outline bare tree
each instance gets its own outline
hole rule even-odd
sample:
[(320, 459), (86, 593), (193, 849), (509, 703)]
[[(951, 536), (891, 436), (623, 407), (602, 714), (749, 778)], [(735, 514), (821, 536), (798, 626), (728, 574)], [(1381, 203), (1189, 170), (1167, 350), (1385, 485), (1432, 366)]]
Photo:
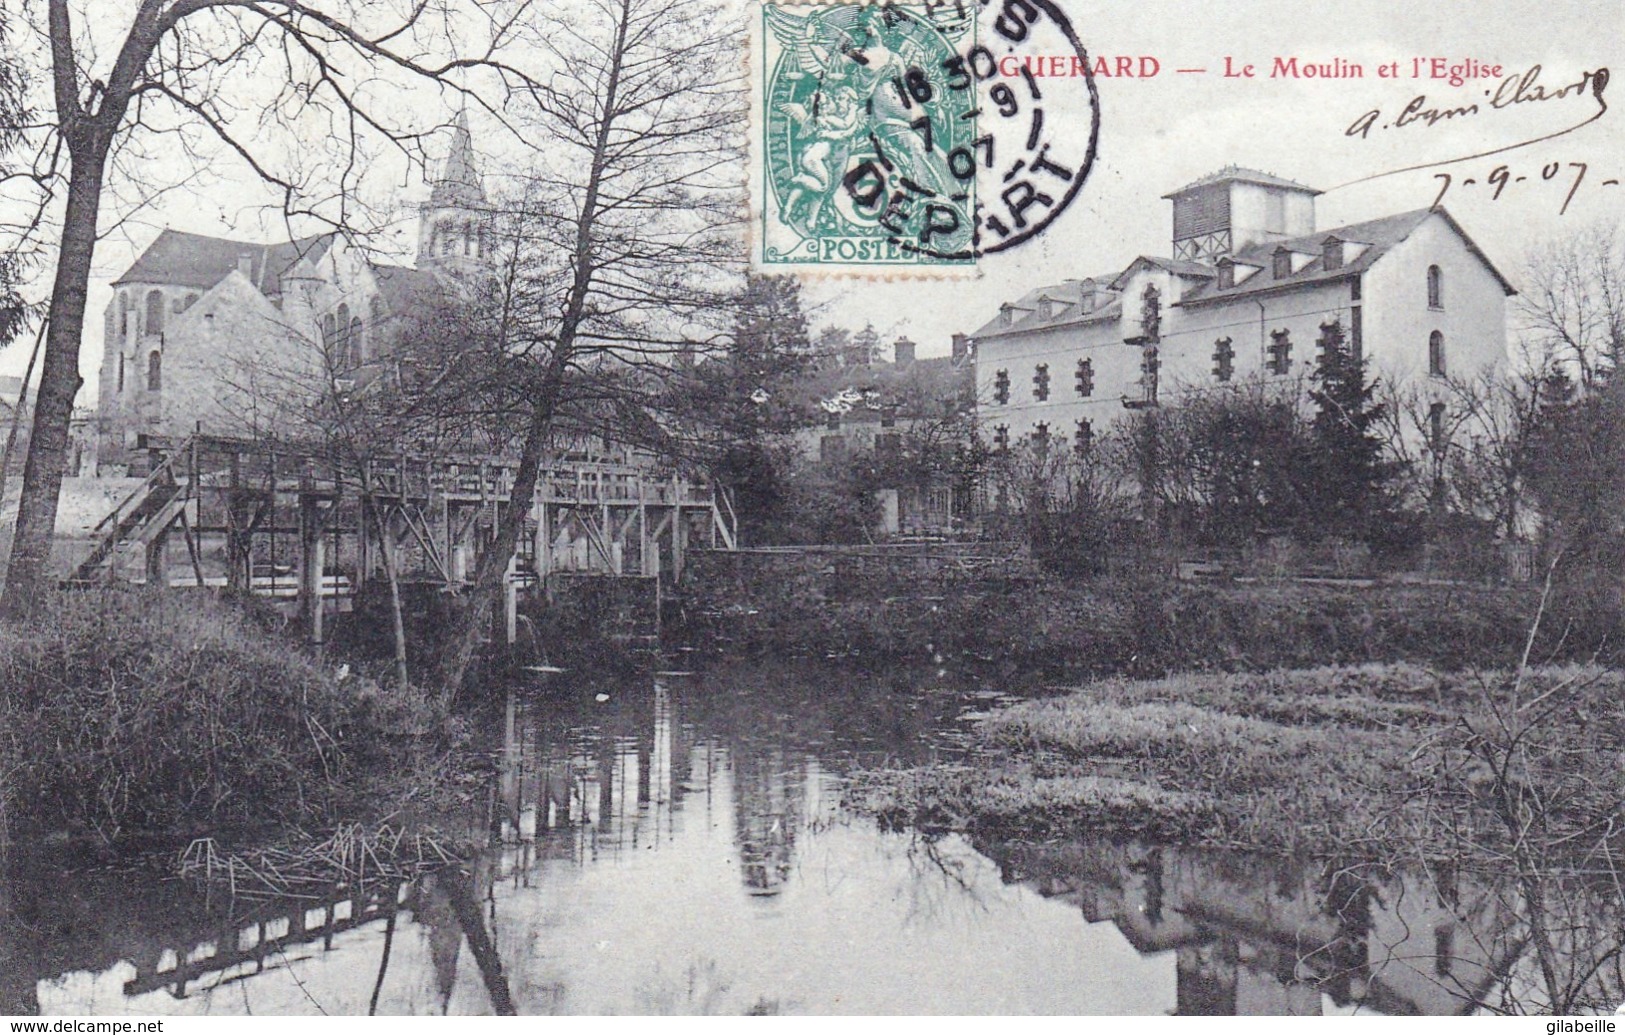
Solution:
[(738, 221), (742, 100), (737, 29), (705, 0), (591, 0), (572, 12), (544, 17), (535, 26), (535, 41), (554, 68), (548, 81), (533, 91), (537, 119), (531, 133), (549, 140), (549, 153), (538, 162), (528, 193), (547, 204), (517, 247), (539, 249), (536, 274), (527, 283), (546, 308), (518, 305), (500, 325), (501, 351), (523, 360), (509, 368), (528, 404), (519, 430), (519, 461), (511, 499), (476, 565), (472, 591), (465, 595), (447, 642), (439, 679), (446, 694), (456, 694), (477, 647), (485, 614), (524, 528), (540, 468), (571, 384), (626, 383), (669, 366), (674, 355), (720, 340), (722, 329), (704, 330), (716, 311), (718, 289), (733, 288), (742, 251)]
[(1523, 323), (1523, 336), (1545, 365), (1552, 365), (1564, 371), (1585, 394), (1614, 369), (1625, 346), (1625, 243), (1616, 224), (1600, 223), (1578, 233), (1550, 241), (1533, 250), (1523, 269), (1524, 288), (1515, 308)]
[[(332, 0), (138, 0), (109, 23), (107, 3), (80, 8), (68, 0), (27, 0), (22, 12), (44, 45), (55, 115), (40, 131), (34, 167), (16, 174), (37, 186), (41, 212), (60, 210), (60, 229), (40, 383), (3, 606), (12, 614), (28, 611), (43, 586), (69, 434), (90, 271), (105, 201), (125, 184), (117, 158), (140, 159), (142, 147), (187, 154), (200, 163), (223, 154), (245, 166), (280, 199), (285, 216), (344, 226), (356, 222), (358, 183), (377, 146), (394, 147), (421, 162), (422, 127), (414, 129), (392, 115), (400, 84), (413, 80), (464, 92), (467, 76), (483, 71), (502, 88), (523, 89), (531, 79), (501, 58), (532, 2), (479, 3), (474, 0)], [(301, 140), (324, 140), (323, 153), (311, 156)], [(32, 234), (45, 224), (42, 217), (27, 224)]]

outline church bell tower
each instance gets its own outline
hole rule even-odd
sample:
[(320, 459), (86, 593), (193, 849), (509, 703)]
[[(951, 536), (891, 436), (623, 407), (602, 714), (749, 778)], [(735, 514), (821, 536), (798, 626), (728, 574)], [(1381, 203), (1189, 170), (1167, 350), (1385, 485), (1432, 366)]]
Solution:
[(466, 112), (460, 112), (454, 125), (452, 144), (440, 176), (433, 183), (429, 199), (421, 208), (417, 264), (419, 269), (455, 270), (484, 264), (490, 252), (485, 223), (489, 207), (476, 163)]

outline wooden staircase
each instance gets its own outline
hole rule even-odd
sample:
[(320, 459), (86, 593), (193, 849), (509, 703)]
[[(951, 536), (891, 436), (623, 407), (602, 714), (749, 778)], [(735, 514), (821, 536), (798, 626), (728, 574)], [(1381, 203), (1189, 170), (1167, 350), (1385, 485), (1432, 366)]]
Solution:
[(91, 532), (100, 538), (90, 554), (75, 568), (68, 581), (72, 583), (85, 583), (111, 577), (120, 550), (132, 546), (146, 546), (168, 529), (182, 515), (191, 496), (185, 483), (175, 475), (174, 457), (187, 455), (184, 448), (171, 453), (158, 464), (140, 485), (121, 501)]

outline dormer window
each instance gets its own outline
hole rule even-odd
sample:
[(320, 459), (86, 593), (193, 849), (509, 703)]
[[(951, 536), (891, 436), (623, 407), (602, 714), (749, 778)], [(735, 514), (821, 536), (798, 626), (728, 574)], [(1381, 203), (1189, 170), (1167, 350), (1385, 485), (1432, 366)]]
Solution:
[(1233, 288), (1236, 282), (1234, 263), (1228, 259), (1220, 259), (1217, 270), (1217, 286), (1219, 290), (1227, 290)]
[(1322, 251), (1323, 270), (1330, 271), (1340, 269), (1343, 264), (1343, 242), (1335, 237), (1329, 237), (1323, 242)]
[(1287, 249), (1283, 247), (1277, 249), (1273, 254), (1273, 262), (1272, 274), (1275, 280), (1284, 280), (1292, 275), (1292, 253)]

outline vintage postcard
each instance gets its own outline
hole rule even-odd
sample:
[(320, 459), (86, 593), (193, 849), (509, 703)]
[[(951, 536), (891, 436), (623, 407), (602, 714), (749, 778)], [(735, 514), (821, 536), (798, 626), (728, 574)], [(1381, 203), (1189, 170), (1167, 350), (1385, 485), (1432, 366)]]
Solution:
[(1625, 986), (1625, 127), (1610, 69), (1625, 65), (1625, 12), (1582, 0), (1397, 5), (1385, 0), (822, 0), (28, 0), (0, 8), (0, 1006), (25, 1031), (232, 1032), (245, 1016), (984, 1015), (1289, 1016), (1543, 1015), (1546, 1032), (1613, 1031)]

